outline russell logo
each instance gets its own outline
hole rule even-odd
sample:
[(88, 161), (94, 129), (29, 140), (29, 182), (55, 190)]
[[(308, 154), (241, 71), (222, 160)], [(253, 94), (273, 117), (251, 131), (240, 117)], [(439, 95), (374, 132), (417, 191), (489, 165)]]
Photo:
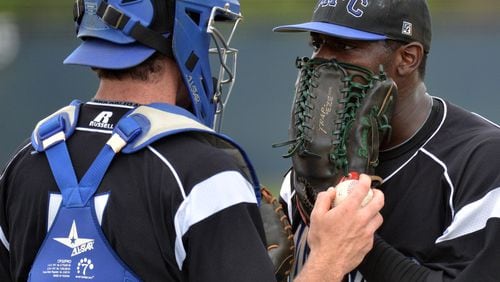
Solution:
[(114, 127), (114, 125), (109, 123), (109, 121), (113, 114), (113, 112), (107, 111), (103, 111), (97, 115), (89, 124), (90, 127), (96, 127), (104, 129), (113, 129)]

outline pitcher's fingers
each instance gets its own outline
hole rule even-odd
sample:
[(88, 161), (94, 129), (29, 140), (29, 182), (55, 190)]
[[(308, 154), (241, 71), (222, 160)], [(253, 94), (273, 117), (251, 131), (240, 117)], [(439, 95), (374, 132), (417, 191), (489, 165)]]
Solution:
[(372, 189), (373, 193), (372, 200), (367, 203), (365, 207), (367, 209), (373, 213), (378, 213), (383, 207), (385, 203), (385, 200), (383, 192), (378, 189), (374, 188)]

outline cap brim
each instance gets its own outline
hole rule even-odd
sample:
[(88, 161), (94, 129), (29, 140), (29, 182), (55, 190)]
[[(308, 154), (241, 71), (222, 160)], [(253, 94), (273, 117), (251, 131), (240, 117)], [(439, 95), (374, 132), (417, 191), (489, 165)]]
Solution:
[(361, 40), (373, 41), (378, 40), (384, 40), (388, 38), (385, 35), (377, 34), (363, 31), (343, 26), (325, 22), (308, 22), (306, 23), (280, 26), (273, 29), (274, 32), (314, 32), (327, 35), (344, 38), (350, 39)]
[(143, 62), (151, 56), (155, 51), (155, 50), (138, 43), (122, 44), (117, 44), (98, 39), (88, 38), (64, 60), (64, 64), (73, 64), (108, 69), (123, 69), (135, 66)]

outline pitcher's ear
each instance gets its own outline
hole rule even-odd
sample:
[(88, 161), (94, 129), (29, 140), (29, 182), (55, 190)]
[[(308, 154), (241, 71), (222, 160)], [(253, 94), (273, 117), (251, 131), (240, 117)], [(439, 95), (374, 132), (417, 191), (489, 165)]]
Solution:
[(424, 48), (422, 44), (418, 42), (412, 42), (402, 46), (397, 50), (399, 57), (397, 68), (397, 73), (401, 76), (406, 76), (418, 70), (423, 58), (424, 54)]

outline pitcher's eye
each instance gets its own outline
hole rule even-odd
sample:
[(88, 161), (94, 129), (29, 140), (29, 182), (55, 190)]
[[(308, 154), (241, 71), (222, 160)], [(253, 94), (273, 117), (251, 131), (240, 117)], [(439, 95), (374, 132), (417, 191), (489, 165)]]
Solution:
[(310, 38), (309, 45), (310, 46), (313, 48), (314, 52), (317, 52), (325, 42), (326, 41), (322, 38), (318, 36), (313, 36)]
[(356, 47), (352, 44), (340, 41), (335, 41), (337, 42), (329, 42), (328, 45), (329, 46), (337, 50), (351, 50), (355, 48)]

